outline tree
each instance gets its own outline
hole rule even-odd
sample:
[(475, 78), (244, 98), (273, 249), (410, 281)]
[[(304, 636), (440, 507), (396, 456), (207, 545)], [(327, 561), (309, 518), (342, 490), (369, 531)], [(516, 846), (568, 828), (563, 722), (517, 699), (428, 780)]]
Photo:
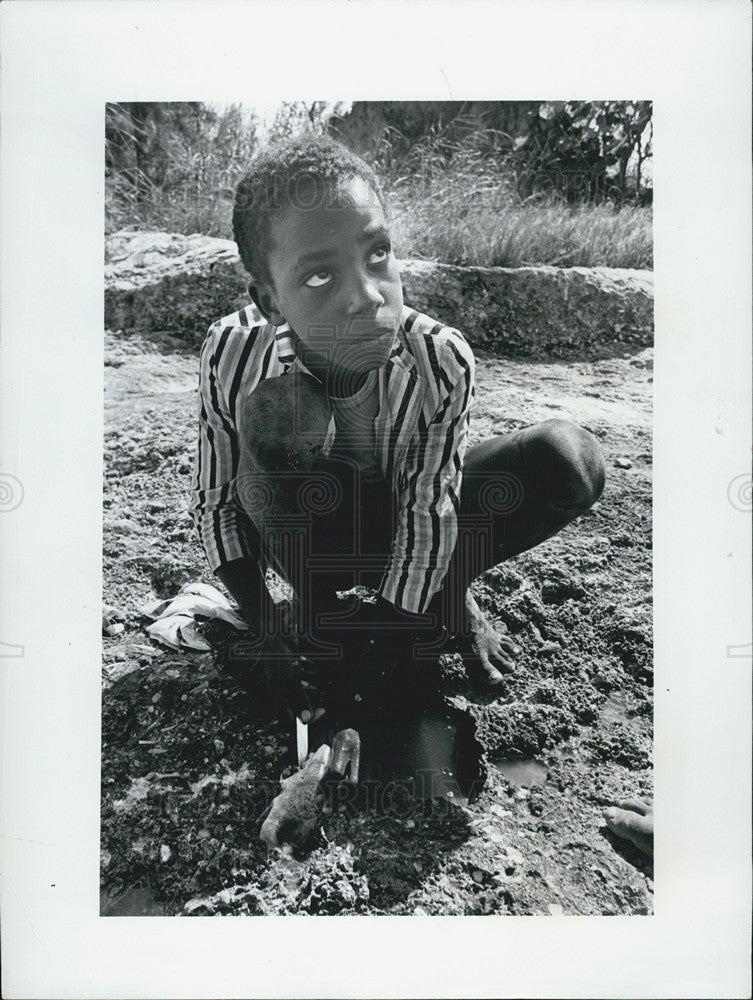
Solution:
[[(542, 191), (558, 191), (570, 201), (611, 199), (619, 202), (642, 196), (641, 171), (643, 163), (651, 155), (652, 133), (652, 103), (644, 101), (610, 102), (543, 102), (535, 112), (530, 112), (527, 133), (515, 140), (513, 160), (516, 168), (519, 192), (524, 197)], [(632, 162), (636, 170), (628, 170)]]

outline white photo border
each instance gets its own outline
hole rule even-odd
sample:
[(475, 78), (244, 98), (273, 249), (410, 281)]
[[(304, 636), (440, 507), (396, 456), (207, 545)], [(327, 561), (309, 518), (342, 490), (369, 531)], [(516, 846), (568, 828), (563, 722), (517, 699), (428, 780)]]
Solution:
[[(1, 666), (3, 699), (2, 940), (6, 997), (192, 997), (377, 996), (738, 997), (750, 990), (750, 518), (727, 496), (731, 482), (750, 474), (751, 270), (750, 221), (750, 6), (736, 0), (667, 0), (456, 2), (247, 2), (31, 0), (2, 6), (1, 170), (2, 247), (2, 472), (21, 483), (24, 502), (0, 513), (4, 560)], [(272, 101), (303, 99), (648, 99), (654, 104), (656, 330), (654, 427), (656, 742), (655, 915), (651, 917), (301, 918), (99, 918), (99, 836), (104, 112), (108, 100)]]

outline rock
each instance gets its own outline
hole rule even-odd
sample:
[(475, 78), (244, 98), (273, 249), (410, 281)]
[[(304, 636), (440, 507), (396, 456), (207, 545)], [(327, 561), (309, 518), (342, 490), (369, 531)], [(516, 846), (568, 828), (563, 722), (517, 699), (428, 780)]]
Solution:
[(549, 641), (545, 641), (538, 650), (539, 655), (546, 656), (561, 652), (562, 651), (561, 646), (557, 643)]
[(614, 466), (621, 469), (632, 469), (632, 461), (626, 458), (616, 458), (614, 461)]
[(200, 343), (214, 319), (248, 304), (247, 280), (239, 261), (234, 242), (195, 234), (188, 236), (156, 232), (122, 231), (107, 237), (105, 252), (105, 323), (111, 329), (152, 331), (167, 330)]
[(318, 795), (319, 784), (327, 771), (331, 756), (330, 746), (323, 744), (308, 759), (301, 769), (281, 782), (282, 790), (273, 801), (269, 814), (262, 825), (259, 836), (269, 849), (280, 846), (284, 843), (300, 846), (312, 831), (320, 814), (320, 803)]
[(496, 803), (489, 806), (489, 811), (495, 815), (501, 818), (507, 817), (511, 815), (508, 809), (507, 811)]
[[(536, 266), (517, 268), (464, 267), (413, 260), (400, 261), (406, 303), (462, 330), (473, 346), (510, 356), (567, 356), (576, 354), (584, 359), (618, 340), (643, 347), (653, 344), (653, 272), (624, 269)], [(105, 251), (105, 322), (110, 329), (170, 332), (198, 345), (211, 322), (248, 304), (247, 281), (232, 241), (196, 235), (122, 231), (107, 237)]]
[(545, 266), (514, 268), (490, 268), (462, 267), (418, 261), (402, 261), (401, 268), (406, 303), (464, 331), (472, 345), (503, 355), (533, 356), (578, 354), (583, 359), (600, 344), (615, 342), (615, 325), (620, 325), (619, 340), (643, 346), (653, 343), (653, 276), (651, 272), (603, 268), (560, 268)]

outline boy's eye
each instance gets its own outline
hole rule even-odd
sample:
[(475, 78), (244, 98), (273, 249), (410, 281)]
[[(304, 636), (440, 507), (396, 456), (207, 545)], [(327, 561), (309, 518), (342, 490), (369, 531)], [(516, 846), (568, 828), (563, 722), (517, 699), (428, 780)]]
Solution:
[(372, 263), (380, 264), (385, 262), (389, 256), (392, 248), (387, 244), (383, 244), (372, 251), (370, 256)]
[(320, 270), (309, 277), (305, 282), (306, 285), (310, 287), (320, 287), (328, 283), (331, 278), (331, 272), (324, 270)]

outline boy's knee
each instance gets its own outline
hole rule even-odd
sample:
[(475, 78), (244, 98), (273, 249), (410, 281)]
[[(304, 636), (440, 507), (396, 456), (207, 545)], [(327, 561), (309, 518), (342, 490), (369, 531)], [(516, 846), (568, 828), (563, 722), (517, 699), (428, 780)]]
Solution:
[(601, 495), (605, 482), (605, 467), (600, 447), (592, 434), (574, 423), (566, 420), (550, 419), (536, 426), (535, 448), (548, 470), (553, 504), (561, 509), (583, 511), (589, 509)]
[(255, 465), (271, 470), (288, 469), (292, 464), (307, 468), (315, 456), (319, 454), (325, 441), (330, 415), (329, 407), (324, 389), (313, 377), (304, 373), (291, 373), (283, 377), (264, 380), (260, 382), (244, 403), (240, 419), (241, 448), (247, 459), (252, 459)]

